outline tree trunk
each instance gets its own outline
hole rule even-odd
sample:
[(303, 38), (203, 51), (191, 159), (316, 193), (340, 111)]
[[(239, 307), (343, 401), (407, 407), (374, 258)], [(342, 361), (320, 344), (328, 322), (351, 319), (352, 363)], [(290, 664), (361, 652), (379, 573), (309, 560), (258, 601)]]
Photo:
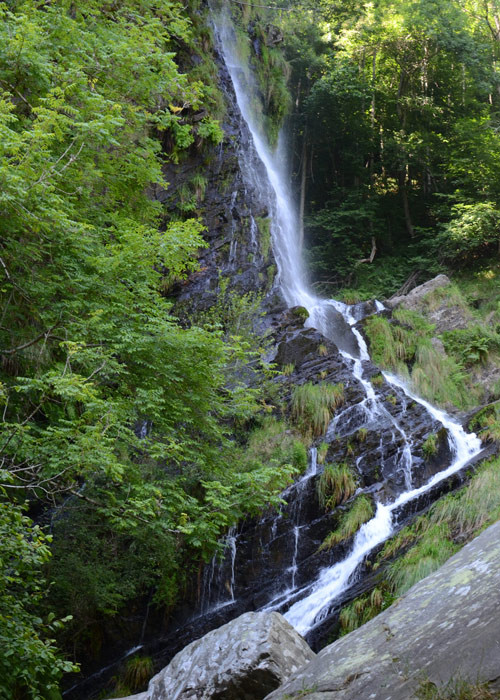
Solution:
[(306, 197), (307, 173), (307, 129), (305, 129), (303, 134), (302, 153), (301, 183), (300, 190), (299, 213), (299, 249), (302, 251), (304, 239), (304, 223), (305, 201)]
[(406, 170), (399, 173), (399, 188), (402, 197), (406, 229), (408, 234), (410, 238), (414, 238), (414, 230), (411, 218), (409, 206), (406, 184), (407, 177)]

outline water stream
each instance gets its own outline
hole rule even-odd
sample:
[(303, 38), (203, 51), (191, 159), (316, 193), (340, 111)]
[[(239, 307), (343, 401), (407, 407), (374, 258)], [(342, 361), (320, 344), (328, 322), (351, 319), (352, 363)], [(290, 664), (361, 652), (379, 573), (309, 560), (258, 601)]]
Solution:
[[(233, 28), (226, 15), (221, 14), (214, 20), (224, 59), (234, 87), (238, 105), (251, 133), (253, 143), (244, 155), (243, 169), (250, 184), (267, 197), (271, 223), (272, 245), (278, 269), (278, 280), (283, 297), (289, 306), (304, 306), (309, 312), (308, 325), (318, 330), (337, 344), (355, 379), (362, 387), (365, 397), (357, 406), (350, 407), (334, 419), (329, 429), (331, 436), (349, 422), (351, 412), (363, 413), (366, 424), (381, 421), (390, 424), (393, 438), (401, 443), (398, 453), (399, 466), (404, 475), (406, 490), (391, 502), (377, 504), (375, 516), (361, 527), (354, 539), (351, 551), (344, 560), (324, 568), (313, 582), (297, 588), (297, 555), (301, 530), (300, 520), (301, 496), (304, 483), (316, 473), (316, 455), (312, 456), (308, 471), (295, 486), (297, 497), (290, 515), (294, 523), (292, 531), (294, 539), (293, 558), (290, 566), (284, 573), (284, 587), (263, 609), (280, 609), (301, 634), (305, 634), (321, 623), (336, 598), (345, 591), (358, 567), (365, 557), (393, 533), (399, 509), (460, 469), (480, 450), (480, 442), (476, 436), (466, 434), (460, 425), (447, 415), (416, 396), (396, 376), (385, 374), (385, 380), (421, 406), (448, 431), (452, 459), (450, 465), (418, 488), (412, 488), (413, 441), (398, 421), (383, 404), (370, 381), (364, 377), (364, 364), (370, 360), (365, 340), (355, 326), (358, 319), (352, 307), (338, 301), (317, 297), (308, 285), (300, 251), (298, 216), (289, 185), (284, 146), (282, 142), (272, 151), (261, 131), (253, 99), (257, 93), (251, 71), (238, 57)], [(339, 327), (344, 339), (346, 326), (350, 329), (351, 339), (347, 344), (340, 338)], [(376, 302), (377, 311), (383, 310), (383, 304)], [(234, 597), (232, 584), (230, 596)]]

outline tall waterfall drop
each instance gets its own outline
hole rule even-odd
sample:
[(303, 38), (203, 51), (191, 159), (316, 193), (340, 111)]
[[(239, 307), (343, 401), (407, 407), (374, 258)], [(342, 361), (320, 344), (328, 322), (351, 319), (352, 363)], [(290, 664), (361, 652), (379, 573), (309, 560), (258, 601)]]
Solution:
[[(480, 451), (481, 443), (475, 435), (468, 435), (456, 421), (416, 396), (396, 377), (384, 374), (386, 381), (424, 408), (436, 422), (447, 430), (452, 457), (450, 465), (418, 488), (412, 488), (412, 441), (396, 418), (391, 414), (377, 395), (371, 382), (364, 377), (364, 364), (370, 360), (365, 341), (355, 326), (357, 319), (353, 307), (331, 299), (322, 299), (314, 294), (308, 284), (301, 257), (297, 211), (289, 188), (284, 145), (281, 140), (274, 151), (269, 147), (257, 121), (252, 104), (252, 96), (255, 92), (252, 75), (248, 67), (239, 60), (233, 28), (226, 15), (220, 13), (215, 20), (216, 29), (225, 62), (233, 84), (239, 108), (252, 136), (254, 152), (245, 154), (242, 166), (250, 185), (262, 191), (269, 203), (273, 250), (277, 262), (279, 285), (288, 306), (304, 306), (309, 312), (308, 325), (316, 329), (336, 344), (351, 370), (354, 381), (359, 383), (365, 396), (361, 407), (367, 422), (381, 421), (390, 426), (392, 436), (400, 445), (398, 458), (405, 475), (406, 490), (391, 502), (377, 502), (375, 516), (362, 526), (355, 537), (351, 550), (344, 560), (323, 568), (312, 583), (297, 586), (297, 566), (296, 559), (300, 525), (296, 522), (292, 531), (295, 539), (294, 554), (284, 588), (262, 607), (268, 610), (281, 610), (298, 631), (304, 635), (321, 623), (334, 601), (348, 586), (356, 570), (367, 554), (394, 532), (398, 509), (428, 491), (436, 484), (459, 470)], [(296, 485), (299, 490), (316, 472), (316, 456), (313, 452), (309, 470)]]

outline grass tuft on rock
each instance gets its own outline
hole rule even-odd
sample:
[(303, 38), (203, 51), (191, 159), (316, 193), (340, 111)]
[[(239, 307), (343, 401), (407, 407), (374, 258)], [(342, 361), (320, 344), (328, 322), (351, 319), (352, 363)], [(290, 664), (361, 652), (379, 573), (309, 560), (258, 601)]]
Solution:
[(325, 383), (315, 384), (307, 382), (294, 388), (292, 396), (292, 416), (302, 433), (316, 437), (325, 433), (336, 409), (344, 402), (344, 389), (343, 384), (329, 384)]
[(349, 509), (342, 516), (340, 522), (339, 527), (328, 535), (320, 547), (321, 550), (330, 548), (355, 534), (362, 525), (373, 517), (374, 509), (371, 499), (364, 495), (357, 498)]
[(341, 610), (339, 619), (341, 630), (341, 636), (350, 633), (377, 615), (383, 610), (390, 606), (394, 599), (386, 586), (377, 586), (371, 592), (361, 595)]
[(449, 526), (445, 523), (434, 525), (428, 529), (424, 537), (412, 548), (389, 566), (387, 577), (394, 595), (401, 595), (417, 582), (437, 570), (458, 548), (449, 538), (450, 533)]
[(326, 465), (318, 481), (318, 487), (317, 485), (319, 504), (327, 510), (330, 510), (343, 503), (353, 496), (357, 487), (357, 482), (352, 470), (348, 464), (344, 462), (339, 464), (335, 463)]
[(436, 455), (438, 451), (438, 435), (435, 433), (431, 433), (422, 444), (422, 451), (425, 458), (429, 459)]
[(419, 687), (416, 691), (415, 695), (418, 700), (494, 700), (499, 698), (498, 694), (489, 690), (489, 683), (477, 681), (472, 682), (464, 679), (451, 679), (445, 685), (438, 686), (433, 682), (429, 680), (425, 680), (421, 682)]

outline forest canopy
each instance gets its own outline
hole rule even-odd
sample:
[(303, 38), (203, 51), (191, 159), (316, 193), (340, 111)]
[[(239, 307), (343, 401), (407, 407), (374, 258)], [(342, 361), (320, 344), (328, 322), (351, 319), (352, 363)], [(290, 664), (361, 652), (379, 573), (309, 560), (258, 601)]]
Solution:
[[(498, 219), (500, 173), (499, 100), (500, 8), (495, 0), (423, 0), (419, 2), (382, 1), (365, 3), (305, 2), (291, 4), (291, 11), (284, 14), (287, 57), (292, 67), (291, 93), (296, 107), (291, 117), (294, 133), (296, 182), (305, 203), (308, 255), (317, 280), (330, 295), (345, 287), (357, 287), (361, 295), (394, 293), (412, 271), (420, 271), (422, 280), (427, 272), (473, 265), (496, 255), (499, 240)], [(375, 265), (365, 264), (374, 253)]]

